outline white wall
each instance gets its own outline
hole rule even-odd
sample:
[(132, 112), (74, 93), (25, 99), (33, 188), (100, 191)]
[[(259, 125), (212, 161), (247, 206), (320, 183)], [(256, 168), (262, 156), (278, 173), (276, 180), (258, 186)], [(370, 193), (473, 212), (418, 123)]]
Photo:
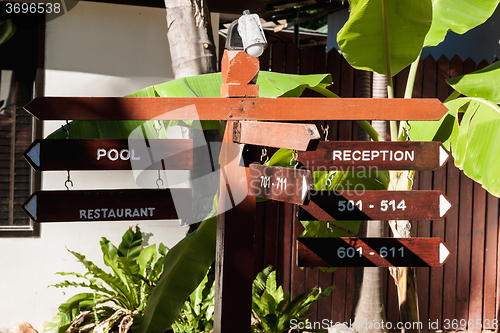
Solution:
[[(164, 9), (117, 5), (80, 1), (76, 7), (66, 14), (47, 23), (46, 38), (46, 82), (45, 87), (47, 96), (122, 96), (151, 85), (167, 81), (173, 78), (167, 41)], [(62, 277), (53, 274), (59, 271), (84, 271), (74, 257), (66, 251), (66, 247), (86, 255), (100, 266), (102, 262), (99, 241), (104, 236), (117, 245), (130, 222), (71, 223), (48, 223), (41, 225), (41, 238), (0, 238), (0, 333), (18, 323), (29, 322), (36, 328), (41, 322), (50, 320), (57, 312), (58, 305), (75, 293), (75, 289), (63, 289), (47, 288), (48, 285), (62, 281)], [(93, 188), (136, 188), (131, 172), (111, 172), (72, 172), (74, 189)], [(139, 224), (143, 232), (152, 235), (149, 239), (149, 244), (162, 242), (168, 246), (173, 245), (185, 235), (185, 227), (179, 227), (179, 221), (148, 221)], [(65, 172), (44, 172), (43, 179), (43, 189), (64, 189)], [(45, 135), (61, 125), (52, 122), (45, 125)]]

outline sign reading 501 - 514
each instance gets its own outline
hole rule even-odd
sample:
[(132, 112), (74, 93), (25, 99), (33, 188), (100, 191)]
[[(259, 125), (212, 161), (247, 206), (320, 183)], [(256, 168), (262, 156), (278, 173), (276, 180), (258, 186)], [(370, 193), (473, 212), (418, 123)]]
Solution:
[(308, 196), (308, 199), (299, 211), (299, 220), (321, 220), (325, 221), (332, 220), (426, 220), (441, 219), (445, 217), (452, 205), (441, 191), (345, 191), (341, 192), (329, 191), (319, 191), (315, 192), (311, 191)]

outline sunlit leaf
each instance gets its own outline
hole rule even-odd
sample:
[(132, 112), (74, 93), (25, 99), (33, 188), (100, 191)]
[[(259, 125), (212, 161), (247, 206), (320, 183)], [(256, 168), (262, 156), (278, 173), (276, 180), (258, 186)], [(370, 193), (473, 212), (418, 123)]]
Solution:
[[(337, 36), (338, 45), (345, 58), (354, 68), (373, 71), (382, 74), (388, 74), (387, 63), (390, 58), (390, 71), (393, 76), (413, 62), (420, 54), (425, 37), (431, 25), (432, 11), (432, 5), (431, 0), (350, 0), (351, 9), (349, 19)], [(384, 24), (387, 24), (387, 35), (384, 31)], [(385, 4), (385, 16), (384, 13), (384, 2)]]
[(494, 12), (498, 4), (498, 0), (432, 0), (433, 6), (432, 25), (425, 39), (425, 46), (433, 46), (437, 45), (443, 41), (448, 31), (452, 31), (459, 34), (462, 34), (475, 27), (485, 22)]

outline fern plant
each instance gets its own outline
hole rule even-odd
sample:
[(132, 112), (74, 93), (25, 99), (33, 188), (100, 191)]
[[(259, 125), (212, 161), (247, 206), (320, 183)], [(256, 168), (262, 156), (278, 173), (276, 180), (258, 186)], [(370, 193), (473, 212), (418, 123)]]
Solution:
[(139, 325), (145, 309), (150, 292), (156, 284), (163, 269), (163, 261), (168, 249), (161, 243), (157, 250), (154, 244), (143, 249), (142, 245), (143, 238), (139, 227), (135, 227), (135, 232), (131, 226), (125, 233), (118, 247), (114, 246), (109, 240), (103, 237), (100, 242), (104, 262), (111, 270), (110, 274), (90, 261), (82, 254), (69, 250), (87, 269), (87, 273), (61, 272), (55, 273), (64, 276), (73, 276), (77, 278), (78, 282), (66, 280), (53, 286), (58, 288), (73, 287), (83, 287), (91, 289), (91, 292), (77, 294), (64, 303), (60, 305), (58, 314), (52, 320), (43, 332), (53, 333), (92, 332), (128, 332), (132, 326)]
[(276, 276), (276, 271), (272, 271), (272, 266), (269, 266), (259, 273), (254, 280), (252, 290), (252, 313), (255, 324), (252, 327), (252, 333), (275, 333), (290, 332), (294, 327), (293, 323), (301, 322), (306, 323), (308, 315), (305, 315), (311, 304), (321, 298), (329, 295), (330, 291), (334, 289), (334, 286), (329, 287), (323, 292), (317, 287), (313, 288), (307, 292), (297, 295), (291, 302), (289, 292), (283, 293), (282, 286), (277, 287)]
[(172, 330), (176, 333), (197, 333), (212, 332), (214, 321), (214, 282), (208, 280), (208, 273), (198, 287), (193, 292), (185, 303), (179, 317), (172, 326)]

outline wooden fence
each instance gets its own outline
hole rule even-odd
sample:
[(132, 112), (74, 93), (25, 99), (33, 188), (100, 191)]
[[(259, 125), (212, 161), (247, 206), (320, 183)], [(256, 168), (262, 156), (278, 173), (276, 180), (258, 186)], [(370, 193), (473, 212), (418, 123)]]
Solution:
[[(463, 324), (469, 321), (493, 327), (493, 321), (499, 318), (500, 289), (499, 282), (500, 271), (499, 258), (499, 200), (488, 193), (457, 169), (451, 160), (444, 169), (435, 172), (429, 171), (420, 172), (415, 179), (414, 189), (443, 190), (455, 206), (445, 220), (431, 221), (414, 221), (413, 228), (415, 237), (442, 237), (451, 251), (451, 256), (442, 268), (417, 268), (417, 282), (420, 316), (424, 331), (428, 329), (429, 323), (438, 321), (439, 329), (462, 330), (466, 328)], [(333, 273), (324, 273), (315, 268), (299, 269), (295, 264), (296, 249), (295, 240), (304, 229), (295, 218), (295, 209), (292, 205), (276, 202), (258, 203), (255, 257), (255, 273), (271, 264), (277, 269), (278, 279), (285, 291), (291, 291), (292, 297), (314, 286), (327, 287), (334, 284), (335, 288), (329, 297), (324, 298), (312, 306), (310, 320), (319, 321), (326, 319), (336, 322), (350, 321), (354, 299), (354, 268), (339, 268)], [(261, 70), (295, 74), (331, 73), (334, 84), (329, 89), (341, 97), (359, 97), (359, 72), (353, 69), (338, 52), (332, 51), (327, 54), (323, 46), (298, 49), (294, 44), (288, 45), (277, 43), (271, 45), (261, 58)], [(463, 61), (457, 57), (450, 60), (443, 56), (436, 61), (430, 55), (420, 65), (415, 84), (414, 97), (437, 98), (443, 101), (452, 91), (444, 80), (487, 66), (487, 62), (481, 62), (478, 66), (470, 59)], [(383, 287), (387, 320), (395, 325), (399, 320), (397, 293), (392, 278), (384, 268)], [(329, 126), (329, 140), (356, 140), (358, 136), (358, 124), (348, 121), (334, 121), (322, 124)], [(404, 70), (395, 77), (395, 96), (403, 97), (408, 71)], [(304, 95), (315, 96), (314, 92), (306, 91)], [(470, 332), (481, 332), (477, 328)], [(389, 236), (389, 227), (385, 232)]]

